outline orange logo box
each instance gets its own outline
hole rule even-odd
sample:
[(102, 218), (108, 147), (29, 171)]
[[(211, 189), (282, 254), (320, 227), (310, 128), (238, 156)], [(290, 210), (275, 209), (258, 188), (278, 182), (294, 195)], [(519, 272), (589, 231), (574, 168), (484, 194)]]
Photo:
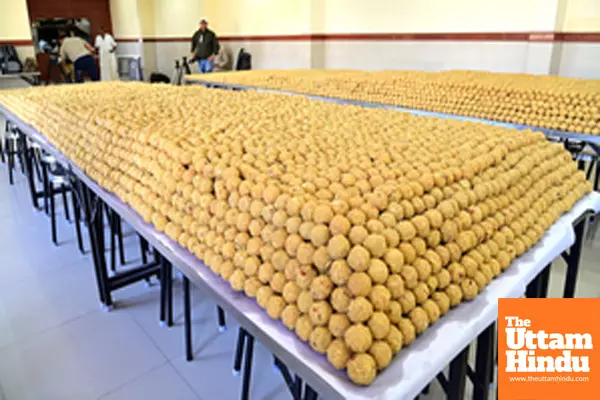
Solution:
[(558, 399), (563, 400), (596, 399), (600, 398), (600, 298), (578, 299), (518, 299), (499, 299), (498, 336), (498, 388), (499, 400), (547, 400)]

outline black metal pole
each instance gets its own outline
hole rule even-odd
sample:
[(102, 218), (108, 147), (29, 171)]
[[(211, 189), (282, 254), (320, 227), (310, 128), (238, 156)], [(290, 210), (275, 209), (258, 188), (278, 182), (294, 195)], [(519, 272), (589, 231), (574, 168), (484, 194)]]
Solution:
[(248, 400), (250, 396), (250, 383), (251, 379), (253, 358), (254, 342), (254, 337), (251, 335), (246, 333), (246, 345), (244, 361), (244, 368), (242, 381), (242, 385), (241, 400)]
[(173, 267), (171, 263), (167, 261), (167, 278), (166, 282), (167, 288), (167, 326), (172, 328), (173, 324), (173, 285), (172, 283)]
[(477, 338), (475, 371), (475, 379), (473, 383), (473, 400), (487, 400), (489, 397), (489, 387), (493, 373), (494, 359), (494, 346), (493, 333), (495, 328), (494, 324), (490, 324)]
[(38, 200), (36, 186), (35, 188), (34, 174), (32, 158), (34, 157), (34, 149), (28, 147), (26, 143), (24, 145), (25, 152), (26, 174), (31, 198), (33, 206), (36, 210), (39, 209), (39, 205)]
[(548, 289), (550, 274), (552, 266), (552, 262), (545, 267), (541, 273), (539, 285), (539, 292), (540, 298), (547, 298), (548, 294)]
[(307, 384), (305, 384), (305, 388), (304, 399), (307, 400), (317, 400), (318, 396), (315, 390)]
[(81, 198), (77, 186), (76, 178), (72, 176), (71, 181), (71, 195), (74, 217), (75, 222), (76, 236), (78, 248), (83, 255), (85, 252), (80, 224), (81, 222), (81, 215), (80, 204)]
[(191, 302), (190, 283), (188, 278), (184, 274), (183, 280), (184, 302), (184, 314), (185, 336), (185, 341), (186, 361), (193, 361), (192, 331), (191, 326)]
[(82, 197), (82, 205), (84, 213), (84, 216), (90, 239), (90, 246), (92, 253), (95, 274), (99, 297), (102, 304), (106, 305), (107, 298), (105, 298), (102, 279), (99, 270), (99, 266), (100, 262), (98, 254), (98, 245), (96, 239), (96, 233), (94, 225), (92, 221), (92, 215), (91, 202), (89, 190), (85, 184), (80, 184), (80, 186)]
[(15, 163), (14, 158), (14, 150), (12, 145), (12, 141), (8, 139), (8, 136), (5, 140), (5, 147), (8, 160), (9, 178), (9, 184), (13, 186), (14, 182), (13, 171)]
[(297, 374), (295, 374), (294, 385), (294, 392), (293, 396), (299, 399), (303, 398), (302, 397), (303, 381)]
[(161, 266), (159, 275), (160, 283), (160, 314), (159, 319), (162, 326), (164, 326), (166, 319), (166, 292), (167, 288), (166, 283), (166, 269), (167, 271), (166, 261), (163, 256), (159, 256)]
[(527, 298), (538, 298), (539, 296), (539, 275), (538, 275), (527, 285), (525, 294)]
[(58, 245), (57, 234), (56, 218), (55, 201), (54, 184), (50, 182), (49, 187), (49, 191), (48, 191), (50, 206), (51, 233), (53, 245)]
[(563, 298), (573, 298), (575, 294), (579, 266), (584, 238), (584, 229), (587, 218), (583, 218), (574, 228), (576, 238), (575, 242), (571, 248), (567, 260), (567, 272), (563, 295)]
[(243, 357), (246, 333), (244, 328), (240, 327), (238, 331), (238, 336), (234, 360), (234, 364), (233, 371), (234, 375), (239, 375), (241, 370), (242, 359)]
[(145, 264), (147, 263), (147, 255), (148, 245), (145, 239), (140, 235), (138, 235), (141, 254), (142, 263)]
[(102, 281), (102, 285), (106, 301), (105, 304), (108, 310), (112, 309), (113, 304), (107, 269), (105, 254), (104, 223), (103, 203), (101, 199), (93, 193), (90, 199), (95, 199), (97, 204), (97, 210), (91, 210), (93, 213), (93, 224), (95, 228), (96, 241), (98, 248), (97, 254), (99, 262), (97, 266)]
[(115, 234), (116, 236), (114, 219), (115, 213), (107, 207), (107, 217), (109, 221), (110, 245), (110, 265), (111, 271), (116, 272), (116, 243)]
[(466, 375), (467, 370), (468, 354), (469, 347), (468, 346), (460, 352), (450, 364), (450, 370), (448, 382), (448, 389), (447, 396), (448, 400), (463, 400), (464, 398)]
[(224, 332), (226, 330), (226, 326), (225, 315), (224, 310), (219, 306), (217, 306), (218, 320), (219, 330), (220, 332)]
[(48, 197), (48, 189), (49, 185), (48, 178), (47, 164), (44, 162), (42, 162), (42, 172), (43, 186), (44, 208), (45, 213), (48, 214), (49, 210)]
[(123, 237), (122, 222), (121, 217), (117, 214), (115, 213), (114, 217), (115, 217), (116, 228), (117, 234), (117, 241), (119, 252), (119, 258), (121, 266), (126, 264), (125, 256), (125, 252), (123, 242)]
[(70, 221), (70, 215), (67, 197), (67, 186), (63, 183), (61, 183), (61, 194), (63, 201), (63, 205), (65, 213), (65, 217), (67, 221)]

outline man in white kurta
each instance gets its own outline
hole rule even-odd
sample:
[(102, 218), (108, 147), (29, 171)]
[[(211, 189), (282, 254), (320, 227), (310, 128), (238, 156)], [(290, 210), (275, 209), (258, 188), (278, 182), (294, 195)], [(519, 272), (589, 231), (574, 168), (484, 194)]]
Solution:
[(119, 79), (117, 67), (117, 61), (115, 52), (117, 45), (113, 37), (100, 26), (100, 31), (95, 40), (95, 46), (99, 52), (101, 80), (106, 81), (118, 80)]

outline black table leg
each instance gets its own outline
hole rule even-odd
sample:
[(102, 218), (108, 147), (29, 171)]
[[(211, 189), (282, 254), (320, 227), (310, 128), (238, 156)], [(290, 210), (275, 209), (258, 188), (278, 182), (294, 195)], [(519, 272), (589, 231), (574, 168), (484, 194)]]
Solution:
[(101, 267), (101, 258), (98, 249), (98, 243), (97, 243), (95, 223), (93, 222), (92, 197), (93, 196), (85, 184), (80, 184), (82, 205), (84, 216), (90, 239), (90, 244), (94, 265), (94, 269), (96, 277), (96, 282), (98, 287), (98, 291), (101, 303), (106, 306), (108, 301), (105, 295), (105, 291), (104, 287), (105, 283), (102, 279), (100, 271)]
[(116, 249), (115, 232), (114, 215), (114, 211), (107, 209), (107, 216), (109, 224), (110, 242), (109, 248), (110, 254), (110, 267), (111, 271), (116, 272)]
[(225, 315), (224, 311), (221, 307), (217, 306), (219, 332), (223, 332), (226, 330), (226, 326)]
[(546, 298), (547, 294), (550, 272), (552, 264), (548, 264), (536, 277), (533, 281), (529, 283), (526, 289), (526, 298)]
[(467, 369), (468, 356), (469, 346), (468, 346), (460, 352), (450, 364), (450, 370), (448, 382), (448, 389), (447, 396), (448, 400), (463, 400), (464, 398)]
[(103, 294), (104, 304), (106, 310), (112, 310), (113, 304), (112, 295), (110, 291), (106, 260), (105, 256), (104, 223), (103, 203), (100, 198), (95, 195), (91, 190), (84, 185), (83, 192), (87, 194), (87, 208), (89, 213), (90, 223), (90, 240), (95, 250), (95, 267), (97, 279), (99, 287)]
[(167, 276), (166, 282), (167, 288), (166, 287), (167, 303), (167, 311), (166, 315), (167, 319), (167, 326), (172, 328), (173, 324), (173, 290), (172, 292), (173, 286), (172, 280), (173, 272), (173, 268), (171, 263), (167, 261), (167, 270), (166, 268)]
[(294, 391), (293, 396), (296, 398), (300, 399), (302, 398), (303, 386), (303, 381), (301, 377), (296, 374), (295, 373), (294, 380)]
[(548, 296), (548, 288), (552, 263), (550, 263), (545, 267), (541, 273), (539, 286), (539, 290), (540, 298), (547, 298)]
[(85, 253), (85, 249), (80, 225), (81, 221), (81, 213), (84, 207), (81, 186), (78, 179), (73, 175), (71, 178), (72, 195), (72, 199), (76, 224), (76, 232), (79, 251), (83, 254)]
[(15, 166), (14, 153), (13, 147), (10, 138), (9, 140), (8, 137), (5, 140), (5, 146), (7, 158), (8, 160), (9, 184), (12, 185), (14, 184), (14, 179), (13, 172)]
[(23, 150), (24, 150), (23, 146), (25, 137), (21, 132), (17, 130), (16, 132), (18, 136), (17, 137), (17, 144), (16, 142), (17, 150), (17, 155), (19, 159), (21, 169), (21, 173), (25, 174), (25, 160), (24, 160), (26, 155)]
[(126, 264), (123, 241), (123, 237), (122, 222), (121, 218), (116, 212), (114, 216), (116, 225), (117, 241), (119, 252), (119, 258), (121, 266)]
[(234, 363), (233, 372), (236, 376), (240, 374), (243, 355), (246, 336), (246, 333), (244, 329), (240, 327), (238, 331), (238, 337), (236, 346), (236, 350), (234, 359)]
[(42, 161), (42, 172), (43, 186), (44, 208), (45, 213), (48, 214), (49, 210), (48, 198), (49, 186), (48, 168), (46, 163)]
[(165, 258), (159, 255), (161, 267), (159, 275), (160, 285), (160, 314), (159, 319), (162, 327), (164, 326), (166, 319), (166, 314), (167, 292), (166, 278), (167, 270), (167, 262)]
[(67, 197), (67, 186), (63, 184), (61, 184), (61, 194), (63, 201), (63, 205), (65, 213), (65, 217), (67, 221), (70, 221), (70, 215)]
[(31, 198), (33, 206), (36, 210), (39, 209), (39, 205), (38, 201), (37, 192), (35, 185), (33, 165), (34, 149), (30, 148), (29, 149), (25, 143), (25, 148), (26, 156), (25, 154), (26, 170), (26, 174)]
[(317, 400), (318, 396), (314, 389), (307, 384), (305, 384), (305, 388), (304, 399), (307, 400)]
[(112, 296), (109, 284), (109, 280), (106, 262), (105, 253), (104, 251), (106, 247), (105, 245), (104, 226), (104, 213), (102, 212), (103, 202), (98, 196), (94, 195), (97, 203), (98, 203), (97, 210), (94, 221), (96, 228), (96, 238), (98, 245), (99, 262), (100, 275), (102, 279), (105, 296), (107, 300), (106, 305), (107, 310), (111, 310), (113, 306)]
[(188, 278), (184, 274), (183, 280), (184, 302), (184, 314), (185, 336), (185, 341), (186, 361), (193, 361), (192, 331), (191, 326), (191, 302), (190, 283)]
[(493, 379), (494, 357), (494, 338), (495, 324), (492, 324), (482, 332), (477, 339), (476, 354), (475, 377), (473, 395), (473, 400), (487, 400), (489, 397), (489, 386)]
[(254, 342), (254, 338), (251, 334), (247, 334), (246, 342), (246, 346), (244, 358), (244, 368), (242, 381), (242, 385), (241, 400), (248, 400), (250, 396), (250, 383), (251, 379), (253, 358)]
[(37, 175), (38, 180), (39, 182), (43, 182), (42, 174), (40, 168), (41, 153), (40, 149), (33, 148), (32, 151), (32, 161), (34, 169)]
[(72, 189), (71, 193), (71, 197), (74, 217), (77, 243), (79, 251), (83, 254), (85, 253), (80, 223), (81, 221), (81, 212), (78, 202), (78, 197), (76, 183), (73, 179), (71, 185)]
[(54, 184), (50, 182), (48, 192), (50, 207), (50, 211), (51, 231), (52, 241), (54, 245), (58, 245), (57, 234), (56, 216), (55, 203), (55, 199)]
[(142, 264), (146, 264), (148, 262), (147, 259), (148, 244), (145, 239), (141, 236), (138, 235), (141, 254)]
[(294, 400), (302, 400), (297, 395), (295, 380), (296, 379), (292, 379), (291, 375), (287, 366), (276, 357), (274, 355), (274, 364), (282, 376), (287, 387)]
[[(5, 145), (0, 139), (0, 156), (2, 164), (6, 163), (5, 162)], [(9, 123), (6, 119), (5, 124), (5, 136), (8, 135), (10, 127), (9, 128)]]
[(584, 217), (574, 228), (576, 237), (575, 242), (566, 257), (567, 269), (566, 278), (563, 295), (563, 298), (574, 298), (576, 286), (578, 275), (579, 266), (584, 239), (584, 231), (586, 220)]

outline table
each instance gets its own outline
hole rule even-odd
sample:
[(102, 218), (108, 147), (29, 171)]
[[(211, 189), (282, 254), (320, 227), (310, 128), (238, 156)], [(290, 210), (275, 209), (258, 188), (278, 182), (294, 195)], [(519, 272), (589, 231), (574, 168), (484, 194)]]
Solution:
[[(446, 118), (464, 121), (483, 123), (489, 125), (521, 130), (529, 129), (543, 132), (549, 140), (557, 140), (565, 143), (565, 147), (573, 153), (573, 146), (568, 145), (574, 141), (583, 143), (589, 146), (595, 154), (596, 160), (600, 155), (600, 135), (592, 135), (560, 131), (543, 128), (463, 116), (435, 112), (377, 103), (364, 102), (355, 100), (341, 99), (282, 90), (232, 84), (211, 82), (193, 75), (185, 79), (187, 83), (205, 85), (203, 86), (233, 90), (254, 90), (263, 92), (302, 96), (314, 100), (372, 108), (388, 109), (407, 112), (419, 116)], [(564, 297), (574, 297), (577, 276), (584, 232), (584, 224), (579, 222), (575, 225), (576, 233), (576, 241), (572, 252), (562, 254), (568, 266), (564, 290)], [(594, 182), (594, 190), (598, 190), (600, 179), (596, 178)], [(587, 173), (588, 180), (594, 166), (594, 162), (592, 162)], [(585, 171), (583, 160), (578, 160), (579, 168)], [(580, 151), (585, 146), (581, 146), (574, 154)], [(600, 174), (600, 168), (597, 168), (596, 174)]]
[(186, 82), (192, 84), (200, 84), (209, 87), (233, 90), (253, 90), (272, 93), (303, 96), (311, 99), (336, 103), (340, 104), (355, 105), (370, 108), (378, 108), (389, 109), (408, 112), (414, 115), (453, 119), (463, 121), (476, 122), (513, 129), (524, 130), (528, 129), (543, 132), (547, 137), (551, 139), (579, 141), (584, 142), (590, 145), (599, 156), (600, 154), (600, 135), (593, 135), (555, 130), (539, 127), (496, 121), (472, 117), (456, 115), (403, 107), (378, 103), (366, 102), (355, 100), (335, 98), (283, 90), (270, 89), (252, 86), (239, 85), (213, 82), (191, 77), (186, 79)]
[[(343, 373), (335, 370), (324, 357), (317, 354), (278, 321), (273, 320), (251, 299), (232, 290), (227, 282), (215, 275), (195, 256), (143, 221), (139, 214), (116, 196), (101, 187), (54, 147), (46, 138), (0, 105), (0, 111), (32, 140), (38, 143), (71, 171), (86, 186), (117, 213), (167, 259), (179, 268), (192, 283), (199, 287), (235, 318), (248, 333), (259, 340), (279, 359), (326, 399), (409, 399), (415, 397), (458, 354), (465, 354), (465, 349), (484, 330), (494, 323), (497, 317), (497, 299), (501, 297), (521, 297), (525, 292), (526, 286), (558, 256), (575, 242), (573, 223), (581, 213), (600, 210), (600, 194), (594, 193), (579, 201), (572, 211), (564, 215), (548, 231), (539, 243), (515, 261), (509, 269), (495, 280), (474, 300), (452, 310), (398, 355), (390, 366), (368, 387), (357, 387), (348, 380)], [(459, 383), (464, 383), (464, 370), (460, 378)]]

